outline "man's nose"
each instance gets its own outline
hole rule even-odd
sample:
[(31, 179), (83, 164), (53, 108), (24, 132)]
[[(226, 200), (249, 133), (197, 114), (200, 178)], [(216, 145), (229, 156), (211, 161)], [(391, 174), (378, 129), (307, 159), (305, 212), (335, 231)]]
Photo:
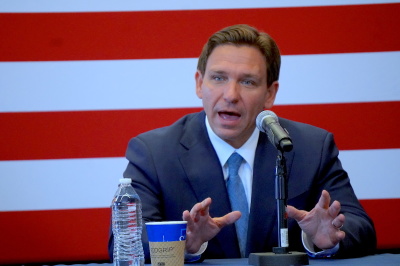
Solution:
[(238, 102), (240, 93), (239, 94), (240, 88), (236, 81), (231, 81), (229, 82), (228, 82), (224, 90), (224, 98), (227, 102), (231, 103), (235, 103)]

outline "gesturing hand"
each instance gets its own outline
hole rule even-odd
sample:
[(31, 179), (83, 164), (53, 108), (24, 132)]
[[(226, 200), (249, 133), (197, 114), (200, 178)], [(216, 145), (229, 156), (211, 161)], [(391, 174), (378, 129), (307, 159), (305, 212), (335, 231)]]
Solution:
[(183, 213), (183, 220), (187, 221), (186, 244), (186, 248), (187, 252), (192, 253), (196, 253), (200, 248), (203, 243), (208, 241), (214, 237), (224, 226), (231, 224), (235, 222), (241, 217), (241, 213), (238, 211), (234, 211), (229, 213), (224, 216), (216, 218), (212, 218), (209, 214), (209, 208), (212, 202), (211, 198), (207, 198), (201, 202), (196, 204), (192, 207), (191, 211), (185, 210)]
[(313, 243), (320, 249), (326, 249), (333, 248), (340, 241), (345, 238), (345, 232), (340, 230), (345, 221), (345, 217), (343, 214), (339, 214), (341, 207), (340, 203), (338, 201), (334, 201), (329, 207), (329, 204), (331, 199), (329, 193), (323, 189), (320, 199), (314, 208), (309, 212), (297, 209), (292, 206), (287, 206), (287, 212), (288, 216), (295, 219), (305, 234), (312, 239)]

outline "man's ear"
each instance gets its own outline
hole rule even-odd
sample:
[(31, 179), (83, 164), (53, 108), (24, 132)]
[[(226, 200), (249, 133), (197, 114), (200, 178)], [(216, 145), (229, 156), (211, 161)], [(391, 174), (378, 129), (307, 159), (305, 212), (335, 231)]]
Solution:
[(267, 89), (267, 93), (264, 104), (264, 109), (271, 109), (273, 105), (276, 98), (277, 93), (279, 88), (279, 83), (278, 81), (274, 81)]
[(195, 74), (196, 88), (196, 94), (200, 100), (201, 98), (202, 100), (203, 95), (202, 97), (202, 88), (203, 80), (203, 76), (199, 70), (197, 70)]

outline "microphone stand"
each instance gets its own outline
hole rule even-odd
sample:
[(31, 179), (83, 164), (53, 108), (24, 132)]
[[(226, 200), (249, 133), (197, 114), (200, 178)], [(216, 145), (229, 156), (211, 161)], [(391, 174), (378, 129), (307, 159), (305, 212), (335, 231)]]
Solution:
[(249, 264), (258, 266), (281, 265), (283, 266), (288, 265), (309, 265), (309, 262), (307, 254), (300, 252), (289, 252), (289, 244), (287, 220), (287, 216), (286, 211), (288, 190), (287, 185), (287, 174), (286, 161), (283, 150), (278, 149), (278, 154), (276, 162), (275, 187), (275, 195), (277, 207), (278, 237), (278, 247), (273, 247), (273, 252), (261, 253), (251, 253), (249, 256)]
[(289, 245), (287, 219), (286, 214), (287, 198), (288, 192), (286, 178), (287, 177), (286, 160), (282, 152), (279, 151), (276, 162), (275, 188), (275, 195), (277, 207), (278, 234), (278, 247), (274, 247), (272, 251), (276, 254), (287, 254)]

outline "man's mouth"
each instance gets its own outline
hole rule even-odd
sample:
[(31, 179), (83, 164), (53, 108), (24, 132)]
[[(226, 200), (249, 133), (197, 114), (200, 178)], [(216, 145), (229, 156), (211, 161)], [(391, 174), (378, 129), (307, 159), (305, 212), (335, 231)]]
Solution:
[(231, 112), (218, 112), (219, 116), (223, 119), (228, 121), (232, 121), (237, 120), (240, 118), (240, 114), (239, 113)]

